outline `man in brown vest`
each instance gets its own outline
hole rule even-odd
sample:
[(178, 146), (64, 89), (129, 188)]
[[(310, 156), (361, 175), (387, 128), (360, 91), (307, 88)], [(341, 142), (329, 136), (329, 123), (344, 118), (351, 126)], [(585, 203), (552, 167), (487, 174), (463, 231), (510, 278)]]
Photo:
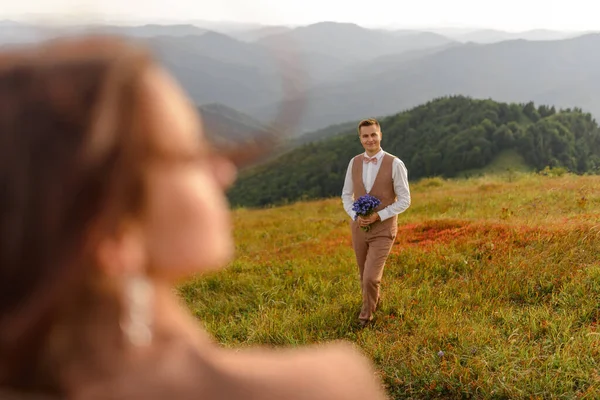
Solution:
[[(381, 145), (382, 134), (379, 122), (374, 119), (365, 119), (358, 124), (358, 131), (360, 140), (366, 152), (354, 157), (349, 163), (342, 193), (342, 199), (345, 210), (351, 218), (352, 241), (359, 272), (362, 292), (362, 307), (359, 317), (360, 325), (364, 326), (371, 320), (380, 300), (379, 289), (385, 263), (395, 239), (397, 231), (397, 215), (410, 207), (411, 200), (406, 168), (403, 162), (398, 158), (382, 150)], [(377, 198), (382, 202), (369, 217), (358, 216), (352, 209), (354, 200), (367, 193)], [(365, 232), (360, 228), (368, 226), (369, 230)]]

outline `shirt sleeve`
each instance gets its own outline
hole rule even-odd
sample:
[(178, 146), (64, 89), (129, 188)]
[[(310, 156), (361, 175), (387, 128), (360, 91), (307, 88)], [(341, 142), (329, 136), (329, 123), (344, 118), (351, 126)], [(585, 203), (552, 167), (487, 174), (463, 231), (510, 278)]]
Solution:
[(341, 198), (342, 198), (343, 206), (347, 214), (354, 220), (356, 219), (356, 213), (352, 209), (353, 204), (354, 200), (353, 189), (352, 169), (353, 161), (355, 159), (351, 159), (347, 169)]
[(392, 168), (392, 176), (395, 194), (396, 194), (397, 200), (389, 206), (378, 212), (378, 213), (382, 222), (383, 221), (401, 213), (408, 209), (411, 203), (411, 198), (408, 181), (407, 170), (403, 162), (399, 159), (395, 157)]

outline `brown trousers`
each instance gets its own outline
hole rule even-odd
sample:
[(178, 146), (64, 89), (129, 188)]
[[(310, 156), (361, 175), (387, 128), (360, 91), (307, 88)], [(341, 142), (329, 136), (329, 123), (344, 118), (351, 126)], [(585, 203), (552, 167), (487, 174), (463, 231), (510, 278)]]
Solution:
[(371, 228), (368, 232), (364, 232), (360, 227), (357, 221), (351, 221), (352, 241), (358, 267), (361, 285), (362, 295), (362, 306), (359, 319), (368, 321), (372, 319), (378, 303), (380, 295), (380, 285), (383, 274), (384, 266), (393, 244), (397, 233), (397, 217), (393, 217), (383, 221), (378, 221), (372, 224)]

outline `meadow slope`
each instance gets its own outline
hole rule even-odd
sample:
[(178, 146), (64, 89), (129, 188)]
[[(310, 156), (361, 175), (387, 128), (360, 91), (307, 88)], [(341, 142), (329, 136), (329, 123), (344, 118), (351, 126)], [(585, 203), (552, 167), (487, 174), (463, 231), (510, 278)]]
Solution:
[(433, 178), (412, 185), (412, 207), (399, 217), (398, 237), (386, 266), (382, 288), (383, 305), (372, 325), (361, 331), (355, 321), (360, 308), (360, 293), (347, 219), (338, 198), (260, 210), (234, 209), (237, 257), (225, 271), (190, 280), (177, 289), (189, 308), (224, 347), (241, 347), (253, 345), (293, 346), (340, 339), (353, 341), (373, 360), (391, 398), (600, 398), (600, 329), (600, 269), (598, 243), (600, 236), (600, 177), (563, 174), (514, 173), (450, 181)]

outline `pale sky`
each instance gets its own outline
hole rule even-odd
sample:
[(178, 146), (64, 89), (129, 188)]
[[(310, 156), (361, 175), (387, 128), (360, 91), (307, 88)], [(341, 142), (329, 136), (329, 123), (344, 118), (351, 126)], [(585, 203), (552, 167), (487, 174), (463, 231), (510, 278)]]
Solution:
[(454, 26), (501, 29), (513, 31), (545, 28), (561, 30), (600, 30), (600, 3), (596, 0), (393, 0), (208, 0), (0, 0), (0, 19), (10, 18), (15, 19), (24, 14), (44, 15), (48, 18), (64, 18), (69, 14), (75, 20), (93, 17), (103, 19), (133, 20), (144, 22), (163, 21), (216, 20), (298, 25), (324, 21), (353, 22), (366, 27), (394, 25), (399, 28)]

